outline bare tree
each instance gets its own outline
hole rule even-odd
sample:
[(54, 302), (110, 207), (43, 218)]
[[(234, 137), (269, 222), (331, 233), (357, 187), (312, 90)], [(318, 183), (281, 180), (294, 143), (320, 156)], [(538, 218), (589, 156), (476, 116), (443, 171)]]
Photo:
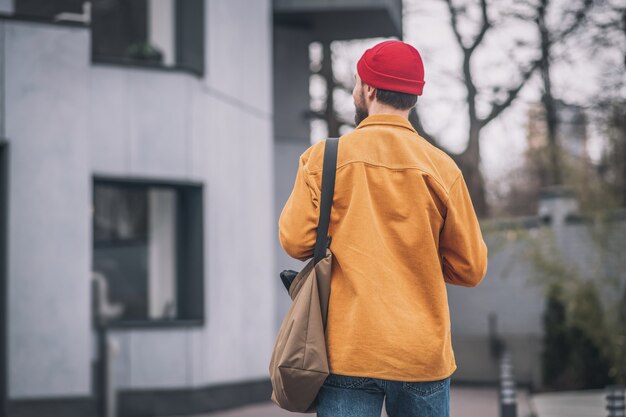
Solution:
[[(590, 25), (587, 35), (582, 38), (585, 49), (591, 52), (590, 56), (603, 66), (601, 81), (602, 88), (597, 96), (592, 98), (590, 107), (597, 125), (601, 126), (606, 140), (606, 145), (598, 169), (599, 175), (606, 181), (617, 204), (626, 207), (626, 99), (622, 93), (626, 83), (625, 71), (626, 67), (626, 7), (623, 3), (616, 0), (597, 0), (596, 12), (589, 16)], [(604, 55), (608, 52), (617, 52), (609, 58)], [(617, 60), (617, 56), (621, 56), (621, 65)]]
[(604, 103), (601, 116), (607, 141), (607, 145), (604, 150), (600, 163), (598, 165), (598, 173), (603, 178), (610, 188), (610, 198), (614, 199), (617, 205), (622, 207), (626, 207), (626, 100)]
[(320, 42), (321, 48), (321, 56), (318, 62), (315, 62), (311, 71), (315, 75), (319, 75), (324, 80), (325, 86), (325, 93), (323, 99), (324, 104), (321, 108), (315, 109), (311, 109), (309, 116), (313, 119), (323, 120), (328, 128), (328, 137), (339, 137), (343, 126), (351, 127), (355, 127), (354, 122), (347, 119), (346, 115), (337, 109), (337, 104), (335, 101), (335, 92), (339, 90), (351, 95), (353, 86), (348, 83), (344, 80), (338, 78), (333, 66), (334, 62), (334, 58), (330, 40)]
[[(461, 153), (455, 153), (444, 147), (436, 136), (425, 130), (417, 110), (411, 111), (410, 120), (421, 136), (450, 155), (463, 171), (478, 215), (482, 217), (489, 215), (489, 208), (486, 200), (485, 185), (480, 166), (480, 140), (482, 129), (498, 117), (513, 104), (535, 71), (539, 69), (543, 86), (542, 101), (546, 115), (549, 146), (546, 167), (549, 171), (547, 183), (561, 183), (561, 164), (557, 147), (558, 118), (552, 84), (553, 46), (564, 42), (582, 26), (592, 4), (593, 0), (582, 0), (582, 5), (572, 7), (564, 12), (558, 28), (549, 28), (546, 19), (546, 13), (551, 0), (535, 0), (517, 1), (511, 6), (499, 6), (505, 10), (499, 15), (513, 17), (520, 21), (533, 23), (537, 29), (538, 44), (531, 47), (538, 56), (515, 64), (518, 69), (515, 82), (508, 86), (491, 86), (491, 96), (487, 88), (482, 87), (480, 92), (475, 82), (472, 66), (476, 51), (480, 49), (489, 31), (502, 23), (495, 18), (490, 18), (494, 6), (486, 0), (478, 0), (480, 13), (477, 30), (473, 36), (464, 36), (460, 29), (464, 20), (468, 19), (467, 6), (474, 3), (468, 0), (459, 5), (453, 4), (453, 0), (441, 0), (447, 7), (451, 29), (462, 56), (461, 77), (466, 93), (468, 127), (466, 148)], [(338, 90), (351, 91), (352, 87), (337, 79), (334, 73), (330, 43), (323, 43), (323, 60), (314, 72), (323, 77), (326, 83), (325, 107), (311, 112), (311, 117), (326, 120), (329, 136), (338, 136), (342, 127), (355, 125), (337, 111), (333, 93)], [(478, 96), (489, 97), (486, 111), (478, 112)], [(511, 40), (511, 50), (515, 50), (519, 41)]]
[(475, 83), (472, 68), (472, 60), (477, 50), (494, 24), (489, 17), (489, 6), (486, 0), (480, 0), (481, 15), (478, 32), (469, 42), (463, 39), (459, 27), (459, 19), (464, 14), (465, 6), (455, 6), (451, 0), (440, 0), (445, 2), (449, 13), (450, 25), (457, 43), (462, 53), (462, 78), (466, 90), (467, 112), (467, 117), (469, 121), (468, 140), (466, 148), (462, 153), (454, 153), (444, 147), (437, 138), (425, 131), (417, 111), (412, 111), (410, 119), (419, 134), (431, 143), (448, 153), (455, 161), (463, 172), (478, 216), (483, 217), (489, 214), (488, 206), (486, 201), (484, 181), (480, 166), (480, 137), (482, 129), (495, 119), (516, 100), (520, 92), (533, 73), (539, 66), (540, 60), (533, 60), (524, 65), (520, 65), (519, 74), (517, 83), (507, 88), (501, 99), (492, 101), (488, 112), (484, 115), (479, 115), (477, 109), (477, 102), (478, 90)]
[(551, 0), (540, 0), (538, 4), (534, 6), (535, 11), (533, 19), (539, 32), (541, 57), (540, 62), (540, 72), (543, 86), (542, 97), (542, 103), (544, 108), (547, 131), (548, 147), (550, 158), (549, 173), (550, 177), (548, 185), (563, 184), (563, 172), (562, 163), (559, 158), (557, 138), (558, 123), (559, 123), (554, 93), (552, 87), (552, 74), (553, 48), (555, 44), (564, 42), (581, 27), (593, 3), (593, 0), (584, 0), (578, 8), (564, 13), (564, 18), (568, 15), (573, 16), (571, 23), (565, 24), (561, 23), (562, 27), (550, 28), (546, 20), (546, 16)]
[[(484, 116), (477, 113), (477, 97), (479, 92), (476, 86), (472, 69), (472, 62), (475, 52), (480, 46), (489, 30), (497, 25), (489, 18), (490, 4), (485, 0), (480, 0), (481, 16), (478, 31), (469, 42), (464, 39), (459, 28), (459, 23), (468, 2), (458, 6), (453, 4), (452, 0), (441, 0), (446, 4), (449, 12), (450, 25), (457, 43), (462, 53), (462, 77), (467, 96), (468, 140), (466, 148), (463, 152), (456, 154), (443, 147), (435, 136), (426, 132), (419, 118), (417, 111), (413, 112), (411, 119), (418, 132), (427, 140), (445, 151), (453, 157), (466, 176), (470, 192), (478, 215), (485, 216), (489, 214), (489, 208), (486, 201), (483, 176), (480, 170), (480, 137), (482, 129), (495, 119), (516, 100), (521, 90), (536, 70), (540, 71), (543, 86), (542, 101), (546, 113), (551, 171), (549, 183), (561, 183), (561, 170), (556, 141), (558, 125), (558, 121), (554, 95), (552, 90), (551, 77), (552, 47), (558, 43), (562, 43), (582, 26), (593, 1), (584, 0), (580, 6), (576, 6), (564, 12), (560, 27), (553, 29), (548, 27), (545, 16), (550, 0), (540, 0), (518, 1), (509, 10), (505, 10), (502, 15), (511, 16), (525, 22), (534, 22), (538, 30), (539, 43), (536, 48), (540, 57), (519, 65), (518, 81), (506, 89), (502, 97), (490, 103), (490, 108)], [(570, 16), (574, 18), (564, 19)]]

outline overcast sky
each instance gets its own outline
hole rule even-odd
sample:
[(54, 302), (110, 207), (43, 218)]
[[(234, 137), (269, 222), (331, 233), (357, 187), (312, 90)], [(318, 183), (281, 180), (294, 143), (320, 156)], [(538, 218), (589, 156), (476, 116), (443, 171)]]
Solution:
[[(450, 27), (447, 7), (442, 0), (404, 0), (404, 41), (416, 47), (422, 56), (425, 68), (425, 83), (423, 95), (418, 99), (418, 108), (426, 129), (453, 151), (462, 151), (467, 143), (466, 91), (461, 81), (461, 53)], [(475, 82), (481, 91), (490, 91), (484, 87), (499, 85), (505, 87), (513, 86), (518, 79), (519, 72), (515, 60), (519, 63), (530, 62), (537, 41), (534, 26), (509, 20), (503, 25), (490, 30), (472, 59)], [(540, 79), (535, 75), (521, 93), (517, 102), (482, 130), (481, 147), (483, 171), (489, 180), (506, 175), (508, 169), (520, 163), (522, 154), (526, 146), (527, 103), (540, 99)], [(562, 61), (555, 65), (553, 82), (555, 95), (573, 103), (586, 105), (590, 98), (599, 93), (599, 75), (605, 61), (589, 58), (585, 52), (572, 54), (572, 62)], [(385, 39), (370, 39), (354, 41), (333, 43), (336, 76), (349, 82), (354, 75), (356, 62), (365, 49)], [(460, 22), (462, 33), (469, 42), (478, 29), (479, 8), (476, 0), (475, 7), (468, 10), (469, 15), (475, 17), (475, 23), (466, 18)], [(597, 158), (600, 152), (601, 140), (591, 128), (588, 148), (591, 158)], [(337, 106), (349, 112), (353, 110), (352, 97), (339, 91), (336, 95)], [(322, 122), (312, 125), (312, 143), (325, 138), (327, 133)], [(323, 94), (324, 84), (313, 78), (311, 92), (314, 97)], [(483, 96), (478, 103), (479, 113), (483, 116), (488, 112), (488, 97)], [(554, 7), (550, 22), (560, 18), (558, 9)], [(313, 59), (320, 53), (318, 45), (313, 45), (311, 49)], [(490, 15), (493, 19), (500, 18), (500, 10), (493, 9)], [(497, 4), (501, 9), (511, 0), (499, 0)], [(516, 45), (516, 41), (527, 41), (531, 46)], [(615, 60), (619, 66), (619, 56), (606, 58)]]

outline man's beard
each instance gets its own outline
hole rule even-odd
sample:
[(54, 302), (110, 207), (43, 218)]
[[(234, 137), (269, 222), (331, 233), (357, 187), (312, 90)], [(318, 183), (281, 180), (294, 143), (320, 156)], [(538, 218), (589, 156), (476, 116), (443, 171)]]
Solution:
[(369, 116), (369, 113), (367, 107), (365, 107), (364, 103), (365, 99), (363, 94), (361, 94), (360, 99), (358, 103), (355, 103), (355, 124), (358, 126), (361, 122), (362, 121)]

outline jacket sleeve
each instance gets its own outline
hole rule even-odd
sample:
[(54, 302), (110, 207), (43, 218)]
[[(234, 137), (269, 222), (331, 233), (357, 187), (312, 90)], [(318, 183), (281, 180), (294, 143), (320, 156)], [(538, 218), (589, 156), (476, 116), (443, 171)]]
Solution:
[(293, 189), (282, 210), (279, 220), (279, 239), (282, 247), (288, 255), (301, 261), (313, 257), (319, 219), (319, 192), (317, 185), (311, 180), (306, 165), (306, 158), (310, 148), (299, 157), (299, 164)]
[(488, 263), (488, 251), (482, 235), (477, 217), (475, 213), (468, 189), (461, 172), (450, 188), (446, 215), (439, 239), (440, 253), (445, 283), (467, 287), (476, 287), (486, 275)]

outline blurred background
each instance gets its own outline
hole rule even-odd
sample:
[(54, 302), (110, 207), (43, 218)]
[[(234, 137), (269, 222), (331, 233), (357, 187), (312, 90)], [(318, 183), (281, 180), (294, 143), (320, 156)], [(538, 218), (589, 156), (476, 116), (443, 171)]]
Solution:
[(626, 4), (621, 0), (115, 0), (0, 0), (0, 416), (79, 417), (216, 415), (277, 416), (291, 414), (270, 403), (269, 361), (277, 331), (291, 301), (277, 274), (284, 269), (300, 270), (305, 264), (287, 256), (279, 245), (277, 219), (292, 189), (300, 154), (312, 144), (354, 129), (352, 94), (356, 62), (364, 50), (385, 39), (402, 39), (419, 49), (425, 63), (426, 85), (410, 120), (422, 137), (454, 158), (466, 178), (489, 250), (489, 273), (476, 289), (448, 286), (453, 344), (458, 367), (452, 378), (452, 416), (622, 416), (626, 369)]

